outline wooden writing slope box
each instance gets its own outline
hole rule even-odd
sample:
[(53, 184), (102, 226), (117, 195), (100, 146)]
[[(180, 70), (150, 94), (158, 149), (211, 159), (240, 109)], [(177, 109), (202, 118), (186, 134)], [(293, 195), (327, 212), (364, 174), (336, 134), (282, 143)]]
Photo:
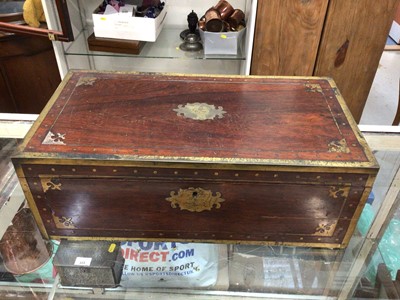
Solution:
[(278, 244), (326, 247), (346, 247), (372, 186), (378, 167), (333, 82), (325, 78), (283, 78), (187, 76), (79, 71), (69, 73), (25, 139), (21, 153), (13, 161), (30, 205), (44, 236), (52, 238), (183, 241)]

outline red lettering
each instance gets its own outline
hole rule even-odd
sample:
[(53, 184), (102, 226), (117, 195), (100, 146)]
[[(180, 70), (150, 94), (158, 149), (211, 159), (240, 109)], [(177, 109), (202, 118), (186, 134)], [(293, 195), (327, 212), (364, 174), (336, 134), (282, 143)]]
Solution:
[(151, 252), (149, 256), (150, 261), (153, 262), (158, 262), (159, 260), (159, 253), (157, 252)]
[(167, 260), (167, 255), (170, 253), (167, 251), (162, 251), (161, 253), (160, 251), (161, 258), (162, 256), (161, 261), (164, 262)]
[(159, 251), (149, 252), (137, 251), (137, 250), (130, 248), (126, 248), (123, 252), (123, 254), (124, 258), (138, 262), (159, 262), (160, 260), (163, 262), (167, 261), (167, 257), (169, 253), (169, 251), (163, 251), (157, 252)]
[(132, 249), (127, 248), (129, 249), (130, 254), (129, 252), (129, 259), (132, 260), (137, 261), (137, 257), (138, 253), (136, 250)]
[(139, 262), (148, 262), (149, 258), (149, 253), (147, 252), (141, 252), (139, 255)]

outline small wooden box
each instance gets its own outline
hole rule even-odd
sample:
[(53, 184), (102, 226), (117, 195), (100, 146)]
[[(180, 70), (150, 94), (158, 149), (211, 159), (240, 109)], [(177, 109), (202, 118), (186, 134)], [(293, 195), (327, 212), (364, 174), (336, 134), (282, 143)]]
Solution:
[(26, 137), (20, 153), (13, 161), (30, 206), (45, 237), (79, 239), (148, 240), (293, 245), (339, 248), (347, 245), (370, 191), (378, 169), (377, 163), (358, 129), (333, 81), (326, 78), (314, 78), (164, 75), (154, 74), (77, 71), (68, 74)]
[(120, 39), (102, 38), (97, 37), (92, 33), (87, 39), (89, 50), (94, 51), (99, 51), (116, 53), (135, 54), (139, 54), (143, 47), (145, 42), (141, 41), (127, 40)]

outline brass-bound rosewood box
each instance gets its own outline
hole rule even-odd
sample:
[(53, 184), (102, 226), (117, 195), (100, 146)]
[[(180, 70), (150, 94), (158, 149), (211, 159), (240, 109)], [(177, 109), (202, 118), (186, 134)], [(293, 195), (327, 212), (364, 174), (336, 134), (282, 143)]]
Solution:
[(28, 201), (44, 236), (54, 238), (87, 239), (186, 241), (310, 246), (339, 248), (347, 245), (370, 191), (378, 169), (377, 163), (352, 118), (334, 82), (328, 78), (282, 77), (198, 76), (76, 71), (68, 74), (26, 137), (20, 153), (13, 160)]

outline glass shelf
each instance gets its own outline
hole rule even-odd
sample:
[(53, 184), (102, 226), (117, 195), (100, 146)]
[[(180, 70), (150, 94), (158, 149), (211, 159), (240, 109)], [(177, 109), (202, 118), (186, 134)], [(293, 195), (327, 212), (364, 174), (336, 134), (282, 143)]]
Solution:
[[(380, 277), (379, 271), (385, 263), (393, 278), (398, 267), (389, 261), (387, 251), (388, 247), (383, 241), (394, 243), (390, 236), (383, 237), (381, 245), (372, 257), (370, 251), (376, 240), (369, 238), (366, 232), (370, 227), (372, 217), (365, 208), (362, 217), (346, 249), (324, 249), (305, 247), (238, 245), (215, 245), (218, 253), (213, 259), (207, 259), (215, 269), (215, 273), (206, 272), (207, 276), (214, 274), (213, 283), (208, 286), (189, 287), (184, 281), (179, 287), (144, 287), (136, 285), (136, 280), (124, 276), (120, 287), (103, 289), (87, 287), (81, 288), (60, 285), (60, 277), (54, 274), (52, 258), (40, 268), (28, 274), (14, 275), (8, 273), (4, 263), (0, 261), (0, 299), (10, 294), (22, 297), (38, 297), (52, 299), (87, 299), (91, 298), (114, 299), (152, 298), (157, 299), (231, 299), (236, 297), (258, 299), (348, 299), (352, 296), (379, 295), (381, 288), (377, 288), (376, 283)], [(9, 180), (12, 168), (9, 157), (22, 140), (12, 139), (0, 139), (0, 162), (4, 166), (0, 170), (0, 199), (5, 200), (0, 202), (0, 241), (6, 229), (24, 201), (24, 196), (17, 180)], [(384, 179), (377, 179), (375, 189), (380, 186), (388, 188), (399, 166), (399, 151), (374, 150), (382, 169), (380, 176), (390, 176)], [(394, 214), (389, 232), (396, 238), (395, 242), (398, 243), (400, 208)], [(379, 192), (368, 206), (381, 206)], [(58, 250), (53, 245), (53, 254)], [(50, 241), (55, 246), (58, 241)], [(395, 245), (396, 251), (399, 245)]]
[(245, 47), (242, 46), (238, 55), (205, 55), (203, 50), (192, 52), (187, 52), (180, 50), (179, 45), (183, 42), (180, 37), (180, 34), (183, 29), (182, 28), (164, 27), (157, 39), (157, 42), (146, 42), (144, 46), (138, 55), (127, 54), (96, 51), (89, 51), (87, 43), (87, 39), (93, 32), (93, 27), (89, 27), (79, 33), (74, 42), (72, 42), (65, 47), (65, 55), (84, 56), (109, 57), (124, 57), (147, 58), (151, 58), (178, 59), (201, 60), (205, 59), (210, 60), (225, 60), (244, 61), (246, 57), (242, 50)]
[[(188, 287), (184, 280), (179, 287), (179, 280), (176, 287), (148, 287), (136, 286), (135, 279), (124, 276), (119, 287), (103, 289), (87, 287), (79, 287), (61, 286), (60, 278), (53, 273), (53, 262), (52, 258), (39, 269), (31, 273), (11, 276), (0, 261), (0, 274), (4, 275), (0, 282), (0, 298), (11, 291), (15, 294), (22, 297), (29, 297), (36, 294), (49, 299), (82, 298), (100, 298), (107, 299), (134, 298), (181, 299), (186, 298), (201, 299), (229, 299), (236, 297), (259, 299), (287, 299), (288, 295), (292, 299), (336, 299), (342, 292), (346, 281), (359, 282), (361, 273), (350, 275), (352, 266), (361, 246), (365, 241), (365, 237), (356, 230), (347, 249), (322, 249), (306, 247), (268, 246), (240, 245), (208, 245), (210, 251), (217, 251), (217, 256), (207, 259), (209, 265), (205, 276), (213, 277), (211, 285)], [(24, 197), (18, 183), (12, 182), (16, 187), (10, 203), (19, 198), (18, 204), (23, 203)], [(10, 148), (18, 144), (17, 140), (0, 140), (5, 144), (10, 144)], [(200, 261), (210, 254), (199, 254), (195, 259)], [(57, 247), (53, 246), (53, 255), (56, 251)], [(51, 241), (56, 246), (59, 241)], [(178, 242), (176, 248), (181, 246)], [(130, 264), (136, 263), (130, 260)]]

